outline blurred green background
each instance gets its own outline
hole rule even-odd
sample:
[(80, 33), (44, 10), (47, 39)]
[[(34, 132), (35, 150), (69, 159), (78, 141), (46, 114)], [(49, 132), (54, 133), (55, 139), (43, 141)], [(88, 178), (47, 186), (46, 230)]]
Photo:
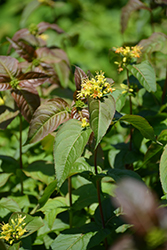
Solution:
[[(12, 37), (16, 31), (22, 28), (28, 28), (30, 24), (34, 23), (37, 24), (43, 21), (58, 24), (66, 33), (59, 35), (49, 29), (46, 33), (48, 36), (47, 41), (49, 46), (58, 46), (62, 48), (67, 52), (71, 65), (78, 65), (85, 71), (89, 70), (94, 73), (97, 70), (103, 70), (106, 74), (107, 77), (113, 78), (116, 82), (120, 82), (125, 78), (124, 73), (117, 75), (117, 68), (110, 59), (110, 50), (113, 46), (116, 47), (121, 46), (125, 44), (136, 45), (141, 39), (149, 37), (152, 33), (150, 22), (151, 17), (149, 11), (142, 9), (143, 10), (133, 12), (129, 20), (127, 28), (123, 35), (121, 32), (121, 27), (120, 23), (122, 6), (126, 6), (127, 0), (73, 0), (65, 1), (37, 0), (26, 0), (22, 1), (18, 0), (10, 0), (4, 1), (0, 0), (0, 55), (6, 55), (9, 45), (5, 37)], [(161, 31), (166, 33), (167, 21), (161, 22), (161, 25), (155, 25), (155, 31)], [(160, 14), (163, 7), (155, 8), (154, 18)], [(144, 0), (145, 4), (149, 4), (149, 0)]]

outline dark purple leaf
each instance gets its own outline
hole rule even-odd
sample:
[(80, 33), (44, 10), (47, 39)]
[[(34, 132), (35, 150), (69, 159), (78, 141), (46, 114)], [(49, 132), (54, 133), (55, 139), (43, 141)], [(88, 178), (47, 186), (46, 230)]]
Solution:
[(82, 110), (77, 110), (77, 108), (75, 107), (73, 107), (71, 113), (71, 118), (74, 119), (78, 119), (76, 120), (82, 121), (83, 118), (86, 118), (88, 123), (89, 121), (89, 113), (88, 108), (82, 108)]
[(56, 24), (51, 24), (46, 22), (42, 22), (38, 24), (38, 30), (39, 34), (43, 33), (44, 32), (48, 29), (52, 29), (56, 31), (58, 33), (64, 33), (64, 31)]
[(18, 78), (19, 82), (20, 81), (19, 85), (22, 87), (27, 87), (31, 86), (36, 87), (42, 84), (47, 81), (49, 77), (46, 74), (38, 72), (26, 72), (28, 73), (20, 74), (20, 76)]
[(9, 84), (11, 79), (10, 78), (6, 76), (0, 75), (0, 91), (5, 91), (3, 90), (11, 89), (12, 88), (10, 84)]
[(0, 77), (2, 74), (2, 77), (7, 77), (11, 79), (14, 77), (16, 77), (19, 73), (20, 72), (19, 63), (17, 59), (13, 58), (10, 56), (0, 56)]
[(30, 123), (30, 127), (28, 137), (28, 142), (31, 143), (39, 141), (52, 132), (62, 123), (63, 123), (69, 119), (69, 114), (67, 110), (69, 106), (67, 102), (60, 98), (54, 98), (41, 105), (35, 112)]
[(123, 34), (125, 30), (126, 30), (129, 18), (132, 13), (133, 12), (139, 9), (145, 9), (151, 11), (151, 9), (144, 4), (144, 3), (139, 0), (129, 0), (127, 4), (122, 8), (121, 15), (121, 31)]
[(74, 79), (77, 91), (78, 90), (82, 89), (81, 88), (81, 85), (82, 79), (87, 78), (87, 76), (85, 72), (80, 68), (76, 66), (75, 69), (74, 75)]
[(145, 185), (145, 184), (136, 180), (128, 178), (127, 178), (123, 180), (122, 180), (119, 185), (115, 192), (116, 194), (116, 198), (113, 198), (113, 202), (118, 206), (121, 206), (123, 210), (123, 215), (127, 222), (133, 225), (135, 230), (139, 235), (144, 236), (152, 227), (157, 226), (157, 204), (155, 200), (155, 198), (151, 192)]
[(29, 30), (25, 28), (23, 29), (22, 29), (16, 32), (12, 39), (12, 40), (16, 42), (21, 41), (25, 42), (23, 41), (25, 41), (32, 45), (33, 46), (40, 46), (38, 45), (42, 46), (46, 45), (45, 41), (43, 40), (39, 37), (39, 38), (31, 34)]
[(33, 114), (37, 108), (40, 104), (40, 99), (37, 90), (32, 86), (28, 86), (28, 88), (25, 87), (19, 90), (18, 89), (12, 90), (12, 95), (14, 98), (19, 109), (21, 113), (28, 122), (30, 122), (31, 119)]
[(52, 84), (56, 84), (60, 85), (60, 81), (58, 76), (53, 67), (46, 63), (42, 62), (41, 62), (39, 66), (35, 68), (35, 71), (42, 73), (47, 74), (49, 78), (48, 77), (47, 81)]
[(27, 42), (23, 41), (16, 41), (16, 42), (12, 40), (9, 38), (6, 39), (11, 43), (11, 45), (19, 55), (25, 59), (26, 61), (31, 62), (35, 57), (36, 59), (36, 53), (34, 47), (30, 46)]
[(1, 105), (0, 108), (0, 129), (6, 129), (6, 128), (18, 114), (19, 112), (19, 110), (14, 110), (9, 107), (5, 106), (6, 105)]

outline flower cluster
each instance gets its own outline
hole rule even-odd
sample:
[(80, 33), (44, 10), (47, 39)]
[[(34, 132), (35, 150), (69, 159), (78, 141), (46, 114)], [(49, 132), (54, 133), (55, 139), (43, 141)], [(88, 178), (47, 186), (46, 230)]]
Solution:
[(10, 220), (10, 223), (2, 224), (0, 224), (0, 239), (2, 239), (6, 240), (9, 244), (13, 244), (13, 242), (14, 242), (20, 238), (26, 231), (27, 233), (27, 230), (23, 227), (27, 224), (23, 222), (26, 217), (27, 216), (22, 217), (22, 215), (18, 215), (18, 217)]
[(123, 47), (115, 48), (114, 46), (113, 50), (114, 50), (116, 54), (120, 54), (121, 58), (121, 61), (119, 62), (116, 61), (115, 64), (118, 64), (118, 70), (119, 72), (123, 71), (123, 67), (130, 63), (133, 58), (139, 58), (141, 54), (141, 51), (142, 47), (135, 45), (137, 46), (132, 47), (126, 46), (124, 49)]
[(109, 93), (112, 93), (114, 89), (108, 81), (107, 83), (107, 80), (104, 75), (104, 72), (101, 71), (100, 74), (97, 71), (95, 78), (88, 79), (88, 78), (82, 80), (81, 86), (81, 90), (79, 92), (78, 90), (77, 98), (90, 97), (95, 98), (93, 99), (101, 98), (105, 95)]
[(81, 123), (82, 121), (81, 127), (84, 128), (88, 127), (89, 126), (89, 122), (87, 122), (86, 116), (85, 118), (82, 118)]

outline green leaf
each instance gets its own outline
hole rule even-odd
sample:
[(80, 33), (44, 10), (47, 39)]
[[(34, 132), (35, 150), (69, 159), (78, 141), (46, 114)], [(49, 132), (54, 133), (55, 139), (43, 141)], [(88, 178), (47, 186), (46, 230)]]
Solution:
[(42, 196), (39, 200), (38, 203), (39, 201), (40, 207), (40, 208), (43, 207), (49, 198), (50, 196), (54, 191), (57, 186), (57, 180), (55, 180), (49, 184), (44, 191), (43, 195)]
[(137, 78), (142, 86), (149, 92), (155, 92), (157, 88), (156, 83), (156, 77), (155, 72), (153, 68), (149, 62), (147, 61), (143, 61), (142, 63), (135, 65), (127, 65), (127, 68), (130, 72), (133, 75)]
[(0, 108), (0, 129), (6, 129), (7, 127), (12, 121), (19, 113), (19, 112), (17, 109), (16, 111), (4, 105), (1, 105)]
[(156, 143), (152, 143), (149, 147), (144, 157), (144, 161), (143, 164), (145, 164), (149, 162), (151, 159), (153, 163), (154, 161), (155, 163), (155, 158), (152, 158), (162, 153), (161, 151), (163, 151), (163, 145), (160, 145)]
[(97, 191), (94, 185), (92, 184), (88, 184), (84, 185), (73, 191), (73, 194), (76, 196), (78, 196), (78, 199), (74, 202), (73, 207), (74, 210), (80, 210), (85, 207), (89, 206), (93, 203), (98, 203)]
[(60, 213), (67, 210), (67, 206), (66, 199), (65, 197), (59, 197), (61, 196), (54, 198), (53, 199), (49, 199), (43, 207), (38, 210), (39, 211), (41, 211), (46, 214), (48, 213), (52, 213), (52, 210), (54, 210), (54, 215), (55, 217)]
[[(100, 228), (94, 223), (89, 223), (80, 228), (75, 229), (68, 229), (66, 230), (55, 239), (51, 246), (51, 249), (54, 250), (58, 250), (56, 249), (63, 250), (76, 250), (80, 249), (84, 250), (89, 249), (95, 244), (91, 244), (91, 238), (95, 235), (97, 234), (98, 230), (100, 230)], [(96, 245), (100, 242), (98, 242), (96, 240), (95, 245)], [(101, 237), (100, 240), (101, 242)]]
[(109, 169), (107, 172), (107, 176), (109, 176), (113, 178), (117, 183), (118, 180), (119, 182), (121, 178), (124, 178), (129, 177), (134, 178), (140, 180), (142, 180), (140, 176), (136, 173), (134, 171), (123, 169)]
[(50, 133), (57, 129), (58, 126), (69, 119), (69, 114), (66, 108), (68, 107), (68, 106), (67, 102), (60, 98), (55, 98), (50, 100), (38, 107), (33, 116), (30, 123), (30, 127), (28, 137), (28, 143), (33, 143), (39, 141), (49, 134)]
[(11, 250), (19, 250), (20, 246), (20, 243), (22, 242), (17, 242), (19, 243), (14, 243), (13, 245), (6, 249)]
[(6, 182), (7, 182), (9, 178), (12, 174), (13, 173), (0, 173), (0, 187), (4, 186)]
[(0, 249), (3, 250), (7, 250), (7, 248), (3, 241), (3, 240), (0, 239)]
[(20, 212), (21, 210), (17, 203), (13, 200), (9, 198), (2, 198), (0, 201), (0, 206), (4, 208), (9, 210), (11, 212)]
[(159, 169), (160, 173), (160, 179), (162, 186), (163, 189), (166, 194), (167, 192), (167, 147), (166, 147), (160, 159), (160, 171)]
[(125, 121), (129, 123), (139, 130), (144, 137), (151, 140), (156, 141), (154, 135), (154, 131), (152, 127), (145, 118), (142, 117), (138, 115), (125, 115), (120, 118), (120, 121)]
[(117, 90), (113, 91), (112, 96), (114, 97), (116, 104), (116, 109), (119, 113), (125, 104), (128, 93), (128, 90), (127, 92), (123, 94), (122, 91), (123, 93), (123, 89), (115, 89)]
[(55, 139), (54, 150), (54, 159), (56, 175), (57, 180), (59, 188), (68, 177), (75, 161), (81, 156), (92, 131), (90, 128), (84, 129), (82, 129), (80, 121), (73, 119), (72, 119), (68, 121), (61, 127), (56, 135)]
[(115, 113), (115, 102), (114, 98), (110, 95), (108, 95), (102, 100), (95, 99), (91, 98), (88, 99), (89, 110), (90, 114), (90, 125), (94, 133), (94, 135), (96, 139), (96, 142), (95, 149), (97, 146), (100, 142), (102, 138), (105, 134), (109, 126), (110, 125)]
[(20, 213), (13, 213), (10, 218), (9, 221), (9, 225), (12, 218), (14, 221), (17, 217), (18, 219), (18, 215), (22, 215), (22, 217), (26, 216), (24, 220), (25, 224), (26, 222), (25, 229), (27, 230), (27, 234), (26, 232), (23, 236), (20, 237), (23, 238), (24, 238), (30, 235), (36, 231), (44, 225), (44, 224), (41, 217), (35, 217), (28, 215), (30, 214)]
[(95, 171), (94, 172), (94, 167), (90, 166), (86, 161), (84, 157), (81, 157), (77, 159), (73, 165), (70, 171), (69, 175), (71, 176), (78, 173), (82, 173), (84, 171), (89, 171), (94, 173)]
[(54, 180), (54, 174), (55, 176), (54, 169), (54, 165), (51, 163), (45, 162), (47, 161), (36, 161), (31, 164), (25, 169), (23, 170), (26, 176), (30, 177), (34, 179), (39, 180), (44, 183), (48, 185), (48, 184)]

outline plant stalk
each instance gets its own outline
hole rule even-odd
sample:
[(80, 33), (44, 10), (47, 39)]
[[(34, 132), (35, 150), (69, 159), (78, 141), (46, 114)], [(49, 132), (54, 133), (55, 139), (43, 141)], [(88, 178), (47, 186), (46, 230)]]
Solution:
[(69, 223), (71, 229), (72, 227), (72, 188), (71, 181), (71, 177), (69, 177), (68, 180), (68, 186), (69, 200), (70, 207), (69, 212)]
[[(130, 124), (130, 139), (129, 150), (132, 151), (132, 127)], [(130, 112), (129, 112), (131, 116), (132, 112), (132, 104), (131, 95), (129, 95), (129, 104)], [(130, 87), (129, 76), (129, 72), (127, 69), (127, 78), (128, 92), (130, 93), (129, 89)]]
[(20, 119), (20, 123), (19, 132), (20, 133), (19, 140), (19, 148), (20, 160), (19, 158), (20, 162), (21, 176), (20, 175), (21, 190), (21, 194), (23, 194), (23, 180), (22, 171), (23, 167), (22, 156), (22, 116), (23, 115), (19, 114)]
[(167, 64), (166, 66), (166, 74), (165, 83), (163, 88), (162, 99), (161, 98), (162, 101), (162, 105), (164, 102), (165, 97), (167, 90)]
[[(101, 189), (100, 185), (100, 181), (98, 180), (96, 180), (97, 193), (99, 206), (101, 219), (102, 223), (102, 226), (104, 230), (105, 228), (105, 222), (103, 212), (101, 200), (100, 193), (100, 189)], [(95, 172), (96, 176), (98, 174), (97, 163), (97, 153), (98, 147), (97, 147), (94, 153), (94, 162)], [(107, 250), (108, 248), (107, 238), (104, 239), (105, 249)]]

